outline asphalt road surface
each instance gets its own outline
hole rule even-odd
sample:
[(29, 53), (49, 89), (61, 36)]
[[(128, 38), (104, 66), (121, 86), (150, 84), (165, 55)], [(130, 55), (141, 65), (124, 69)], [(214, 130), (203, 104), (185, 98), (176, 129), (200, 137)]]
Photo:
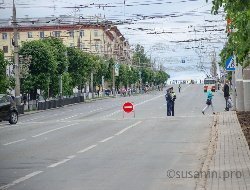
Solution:
[[(17, 125), (10, 125), (6, 122), (0, 123), (0, 189), (23, 190), (164, 190), (168, 189), (181, 190), (195, 189), (197, 180), (186, 176), (185, 173), (199, 171), (205, 158), (209, 140), (209, 134), (213, 119), (212, 110), (208, 111), (205, 116), (201, 113), (206, 100), (202, 85), (182, 85), (182, 92), (178, 93), (175, 85), (177, 97), (175, 107), (176, 117), (166, 117), (166, 104), (164, 96), (165, 90), (136, 96), (112, 98), (74, 105), (52, 110), (21, 116)], [(224, 100), (221, 92), (216, 92), (214, 98), (215, 111), (223, 111)], [(135, 113), (122, 115), (122, 104), (127, 101), (133, 102), (135, 106)]]

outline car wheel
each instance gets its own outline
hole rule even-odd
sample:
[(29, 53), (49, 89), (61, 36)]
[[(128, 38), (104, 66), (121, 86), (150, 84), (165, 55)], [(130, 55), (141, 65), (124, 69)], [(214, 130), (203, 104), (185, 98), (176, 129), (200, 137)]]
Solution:
[(16, 124), (18, 120), (18, 114), (17, 113), (13, 111), (12, 113), (11, 111), (9, 123), (12, 124)]

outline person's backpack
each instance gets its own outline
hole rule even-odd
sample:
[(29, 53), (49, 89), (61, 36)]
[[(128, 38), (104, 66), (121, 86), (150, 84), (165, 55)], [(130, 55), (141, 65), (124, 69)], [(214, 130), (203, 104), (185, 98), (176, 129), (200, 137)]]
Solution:
[(206, 103), (207, 105), (211, 105), (212, 102), (211, 99), (207, 99)]
[(232, 108), (233, 106), (233, 104), (231, 99), (230, 97), (227, 101), (227, 108)]

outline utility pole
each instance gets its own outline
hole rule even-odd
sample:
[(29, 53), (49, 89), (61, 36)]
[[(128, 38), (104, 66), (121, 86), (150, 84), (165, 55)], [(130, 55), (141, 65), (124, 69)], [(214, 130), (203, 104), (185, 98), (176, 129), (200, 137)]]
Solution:
[(62, 74), (60, 74), (59, 79), (59, 89), (60, 93), (59, 91), (60, 96), (59, 94), (61, 100), (63, 96), (62, 89), (63, 91), (62, 78)]
[(91, 71), (91, 78), (90, 85), (90, 89), (92, 96), (91, 98), (94, 98), (94, 92), (93, 88), (94, 90), (93, 83), (93, 71)]
[[(232, 71), (232, 90), (233, 102), (233, 106), (232, 110), (236, 111), (236, 89), (235, 85), (236, 85), (235, 75), (235, 71)], [(236, 60), (235, 52), (233, 56), (233, 57), (235, 65), (237, 65)]]
[(17, 106), (21, 104), (20, 91), (20, 86), (19, 69), (19, 57), (18, 50), (19, 52), (18, 43), (18, 39), (17, 26), (16, 13), (16, 9), (14, 0), (13, 1), (13, 19), (12, 23), (13, 25), (14, 41), (14, 54), (15, 76), (15, 94)]
[(115, 89), (115, 63), (113, 66), (113, 75), (112, 73), (113, 77), (112, 81), (113, 83), (112, 87), (113, 89), (113, 96), (115, 97), (116, 96)]

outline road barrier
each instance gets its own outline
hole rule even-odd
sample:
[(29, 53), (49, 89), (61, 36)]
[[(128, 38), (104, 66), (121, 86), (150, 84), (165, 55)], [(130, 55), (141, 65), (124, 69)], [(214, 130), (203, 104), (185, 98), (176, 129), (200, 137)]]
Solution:
[(85, 100), (84, 96), (76, 96), (78, 97), (74, 97), (59, 99), (57, 99), (45, 101), (38, 101), (37, 106), (37, 110), (44, 110), (60, 107), (67, 105), (78, 103), (84, 102)]

